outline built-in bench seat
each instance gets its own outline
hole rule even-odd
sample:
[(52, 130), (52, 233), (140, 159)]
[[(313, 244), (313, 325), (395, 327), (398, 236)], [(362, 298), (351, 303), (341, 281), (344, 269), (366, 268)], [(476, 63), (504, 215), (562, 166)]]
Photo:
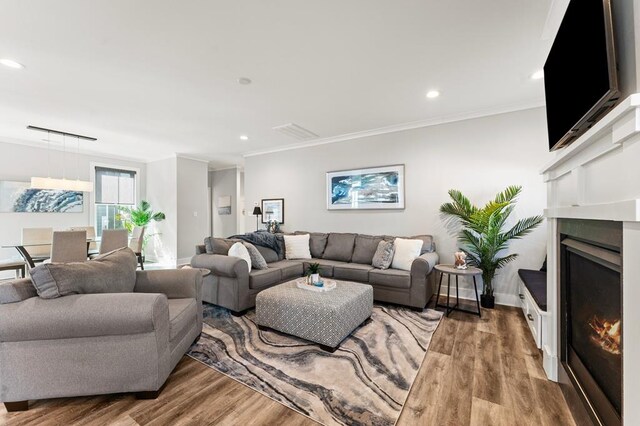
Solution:
[(520, 304), (535, 341), (538, 348), (542, 347), (544, 337), (546, 332), (547, 304), (547, 284), (546, 269), (544, 265), (542, 270), (519, 269), (518, 273), (521, 280), (519, 291)]

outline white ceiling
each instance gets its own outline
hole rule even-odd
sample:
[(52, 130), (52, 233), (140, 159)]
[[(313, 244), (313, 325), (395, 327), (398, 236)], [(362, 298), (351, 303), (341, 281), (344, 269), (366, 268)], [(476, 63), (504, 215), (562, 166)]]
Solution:
[[(27, 66), (23, 71), (0, 66), (0, 140), (22, 143), (41, 143), (42, 135), (24, 129), (29, 124), (98, 137), (98, 143), (82, 142), (85, 150), (149, 161), (178, 153), (209, 160), (214, 167), (241, 162), (241, 154), (289, 145), (297, 141), (270, 129), (293, 121), (324, 138), (415, 121), (428, 120), (501, 109), (514, 109), (543, 104), (543, 82), (529, 80), (529, 75), (542, 67), (552, 40), (542, 37), (551, 0), (412, 0), (330, 0), (318, 1), (280, 0), (226, 1), (90, 0), (3, 0), (0, 9), (0, 58), (12, 58)], [(429, 89), (439, 89), (441, 97), (431, 100), (424, 96)], [(253, 80), (252, 85), (239, 85), (236, 80), (243, 75)], [(249, 141), (238, 140), (243, 133), (250, 137)]]

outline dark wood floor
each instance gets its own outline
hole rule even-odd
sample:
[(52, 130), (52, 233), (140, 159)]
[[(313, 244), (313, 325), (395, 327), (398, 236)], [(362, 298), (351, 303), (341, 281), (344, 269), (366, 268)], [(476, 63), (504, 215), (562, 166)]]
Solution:
[[(541, 354), (536, 348), (521, 312), (514, 308), (498, 307), (494, 310), (484, 310), (482, 319), (466, 314), (454, 312), (440, 324), (397, 425), (575, 425), (558, 386), (546, 379), (542, 366)], [(90, 425), (176, 425), (189, 424), (248, 425), (317, 424), (299, 414), (185, 356), (170, 377), (159, 398), (151, 401), (140, 401), (129, 395), (123, 395), (31, 401), (29, 411), (10, 414), (0, 407), (0, 424), (19, 425)]]

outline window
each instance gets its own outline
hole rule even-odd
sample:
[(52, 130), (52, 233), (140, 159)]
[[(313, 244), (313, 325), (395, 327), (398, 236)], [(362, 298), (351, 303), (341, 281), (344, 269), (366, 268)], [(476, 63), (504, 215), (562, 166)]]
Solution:
[(132, 206), (136, 204), (136, 172), (131, 170), (126, 170), (96, 166), (95, 171), (95, 224), (97, 237), (101, 237), (103, 229), (119, 229), (124, 227), (122, 222), (117, 219), (117, 215), (121, 206)]

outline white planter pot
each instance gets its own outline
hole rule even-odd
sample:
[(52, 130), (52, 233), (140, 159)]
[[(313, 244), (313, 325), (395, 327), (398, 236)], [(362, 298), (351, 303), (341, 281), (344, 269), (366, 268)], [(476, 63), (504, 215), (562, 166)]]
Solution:
[(312, 283), (316, 283), (320, 281), (320, 277), (319, 273), (315, 273), (317, 274), (311, 274), (311, 281)]

